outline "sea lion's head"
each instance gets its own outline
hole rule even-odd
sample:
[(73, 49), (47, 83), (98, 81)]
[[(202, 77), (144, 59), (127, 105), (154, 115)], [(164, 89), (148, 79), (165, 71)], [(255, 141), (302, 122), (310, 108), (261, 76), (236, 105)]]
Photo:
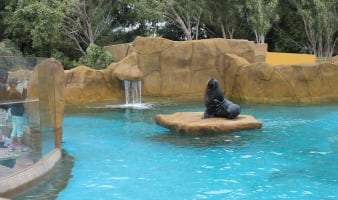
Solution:
[(211, 78), (208, 82), (207, 84), (207, 88), (210, 89), (218, 88), (219, 87), (219, 83), (218, 82), (215, 78)]
[(216, 98), (217, 99), (220, 101), (223, 101), (224, 97), (222, 90), (219, 83), (215, 78), (210, 78), (208, 82), (206, 87), (205, 94), (204, 98), (205, 102), (211, 101)]

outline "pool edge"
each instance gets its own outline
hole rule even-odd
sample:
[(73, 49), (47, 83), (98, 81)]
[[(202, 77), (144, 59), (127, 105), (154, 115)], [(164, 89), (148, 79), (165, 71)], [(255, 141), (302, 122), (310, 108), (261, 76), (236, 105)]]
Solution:
[(21, 189), (29, 186), (33, 184), (40, 178), (49, 173), (57, 164), (61, 159), (62, 157), (62, 153), (61, 149), (57, 148), (56, 148), (48, 154), (39, 161), (36, 163), (28, 167), (8, 176), (0, 180), (0, 198), (3, 197), (7, 197), (17, 192)]

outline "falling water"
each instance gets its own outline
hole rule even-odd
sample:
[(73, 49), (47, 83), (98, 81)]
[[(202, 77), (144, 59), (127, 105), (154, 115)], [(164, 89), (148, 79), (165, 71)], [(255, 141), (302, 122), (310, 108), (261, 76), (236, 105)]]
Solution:
[(132, 104), (141, 104), (141, 80), (124, 80), (125, 94), (126, 103), (127, 105)]
[(135, 81), (129, 80), (125, 80), (123, 81), (125, 90), (125, 95), (126, 103), (121, 105), (122, 104), (116, 105), (117, 104), (111, 105), (105, 105), (105, 107), (107, 107), (115, 109), (132, 109), (137, 110), (150, 109), (153, 107), (153, 103), (141, 103), (141, 80), (133, 80)]

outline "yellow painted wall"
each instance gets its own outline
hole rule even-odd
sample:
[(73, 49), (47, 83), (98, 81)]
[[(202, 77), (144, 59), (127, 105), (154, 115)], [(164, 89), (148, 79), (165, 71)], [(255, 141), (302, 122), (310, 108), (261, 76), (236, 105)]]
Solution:
[(266, 63), (273, 65), (288, 64), (308, 63), (316, 63), (316, 57), (315, 55), (307, 54), (286, 53), (268, 52), (266, 54)]

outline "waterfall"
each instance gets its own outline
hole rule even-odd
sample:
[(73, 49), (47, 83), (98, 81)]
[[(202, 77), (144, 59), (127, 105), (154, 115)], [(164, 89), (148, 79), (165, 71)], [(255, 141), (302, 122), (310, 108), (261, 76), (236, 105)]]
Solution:
[(141, 104), (141, 80), (124, 80), (125, 95), (126, 103), (127, 105), (132, 104)]
[(135, 81), (129, 80), (123, 80), (125, 95), (126, 103), (121, 105), (122, 104), (116, 105), (106, 105), (105, 107), (113, 108), (126, 109), (126, 112), (130, 112), (127, 110), (131, 109), (136, 110), (151, 109), (153, 105), (153, 103), (141, 103), (141, 80), (133, 80)]

